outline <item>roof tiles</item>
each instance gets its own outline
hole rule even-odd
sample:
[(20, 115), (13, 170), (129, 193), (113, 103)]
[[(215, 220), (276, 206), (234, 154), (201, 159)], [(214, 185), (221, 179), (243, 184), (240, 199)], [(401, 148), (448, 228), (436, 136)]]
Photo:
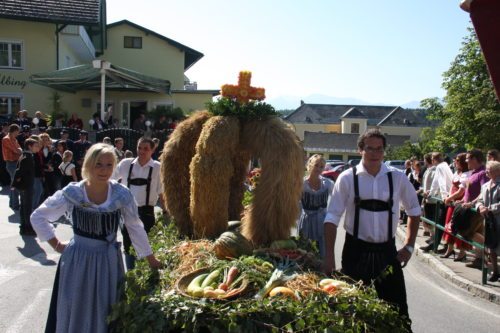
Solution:
[(0, 0), (0, 17), (7, 18), (25, 20), (35, 20), (48, 22), (72, 24), (84, 25), (89, 24), (98, 24), (100, 21), (100, 16), (101, 0)]

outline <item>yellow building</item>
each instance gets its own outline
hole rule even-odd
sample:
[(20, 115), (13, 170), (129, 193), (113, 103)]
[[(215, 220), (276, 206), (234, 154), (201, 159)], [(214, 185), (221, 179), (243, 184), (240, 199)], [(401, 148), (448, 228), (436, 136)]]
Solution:
[(0, 8), (0, 115), (12, 116), (22, 109), (27, 109), (31, 117), (37, 109), (49, 115), (55, 112), (69, 114), (76, 113), (87, 123), (93, 113), (101, 111), (101, 69), (94, 66), (104, 63), (95, 60), (101, 60), (110, 66), (106, 73), (105, 109), (112, 105), (119, 126), (129, 127), (137, 116), (158, 106), (179, 107), (186, 112), (205, 108), (205, 104), (218, 94), (219, 90), (196, 90), (196, 83), (189, 82), (184, 72), (202, 58), (203, 54), (171, 39), (133, 23), (125, 20), (106, 25), (106, 1), (84, 0), (79, 2), (62, 0), (55, 2), (36, 0), (25, 2), (5, 0)]
[(405, 109), (398, 106), (348, 105), (313, 104), (303, 103), (300, 107), (284, 119), (292, 124), (298, 137), (303, 141), (304, 148), (308, 154), (321, 153), (328, 159), (334, 159), (347, 160), (359, 158), (356, 142), (358, 135), (371, 128), (377, 128), (387, 135), (388, 144), (394, 146), (402, 145), (406, 141), (416, 142), (420, 136), (423, 128), (434, 125), (426, 119), (424, 110)]

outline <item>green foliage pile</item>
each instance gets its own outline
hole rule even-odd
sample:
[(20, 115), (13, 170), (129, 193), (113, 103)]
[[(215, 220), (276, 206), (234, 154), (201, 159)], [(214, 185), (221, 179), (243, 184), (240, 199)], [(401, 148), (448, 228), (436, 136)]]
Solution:
[[(180, 242), (177, 232), (173, 228), (158, 224), (150, 234), (154, 251), (159, 259), (165, 264), (165, 268), (159, 271), (151, 271), (143, 260), (138, 263), (137, 268), (127, 273), (125, 290), (121, 301), (114, 305), (109, 319), (111, 332), (239, 332), (371, 332), (405, 332), (403, 323), (397, 312), (387, 304), (377, 299), (373, 289), (360, 289), (354, 293), (331, 296), (321, 292), (311, 294), (298, 301), (276, 298), (266, 298), (259, 301), (250, 296), (230, 301), (206, 299), (196, 299), (176, 293), (173, 289), (176, 278), (170, 273), (178, 264), (180, 259), (176, 253), (168, 250)], [(229, 263), (212, 257), (196, 265), (202, 267), (208, 265), (215, 267), (222, 265), (237, 265), (246, 272), (256, 285), (263, 285), (271, 272), (262, 273), (250, 266), (262, 260), (250, 255)]]
[(279, 114), (271, 105), (263, 102), (251, 101), (247, 103), (240, 103), (233, 99), (225, 98), (221, 98), (218, 100), (207, 104), (207, 110), (215, 116), (235, 116), (241, 119), (250, 120), (258, 120), (266, 118), (270, 116), (278, 116)]

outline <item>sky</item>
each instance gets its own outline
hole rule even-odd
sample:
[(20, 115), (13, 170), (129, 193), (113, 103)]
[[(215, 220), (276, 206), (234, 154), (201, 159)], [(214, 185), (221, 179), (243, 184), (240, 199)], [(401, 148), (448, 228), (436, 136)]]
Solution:
[(464, 37), (468, 34), (467, 27), (471, 26), (469, 14), (459, 8), (459, 0), (260, 0), (247, 1), (233, 0), (184, 0), (180, 1), (160, 0), (107, 0), (107, 23), (126, 19), (165, 36), (204, 54), (186, 73), (191, 81), (196, 81), (199, 89), (219, 89), (222, 84), (236, 84), (239, 70), (252, 70), (252, 85), (265, 88), (268, 102), (279, 108), (298, 107), (301, 99), (309, 103), (320, 103), (324, 96), (355, 99), (372, 104), (403, 105), (431, 97), (443, 97), (446, 93), (441, 87), (443, 74), (458, 54)]

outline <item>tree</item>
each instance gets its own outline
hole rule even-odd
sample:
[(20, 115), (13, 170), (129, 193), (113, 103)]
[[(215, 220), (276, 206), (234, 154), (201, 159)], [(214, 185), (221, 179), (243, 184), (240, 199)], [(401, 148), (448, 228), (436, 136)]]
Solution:
[(441, 126), (436, 128), (435, 139), (442, 150), (446, 151), (457, 146), (468, 148), (474, 147), (484, 149), (500, 147), (500, 137), (498, 129), (500, 128), (500, 104), (496, 98), (493, 86), (489, 76), (476, 34), (472, 28), (468, 28), (469, 35), (464, 38), (460, 52), (451, 64), (450, 68), (444, 73), (442, 86), (447, 92), (442, 104), (435, 98), (422, 101), (423, 106), (427, 108), (433, 118), (442, 120)]

